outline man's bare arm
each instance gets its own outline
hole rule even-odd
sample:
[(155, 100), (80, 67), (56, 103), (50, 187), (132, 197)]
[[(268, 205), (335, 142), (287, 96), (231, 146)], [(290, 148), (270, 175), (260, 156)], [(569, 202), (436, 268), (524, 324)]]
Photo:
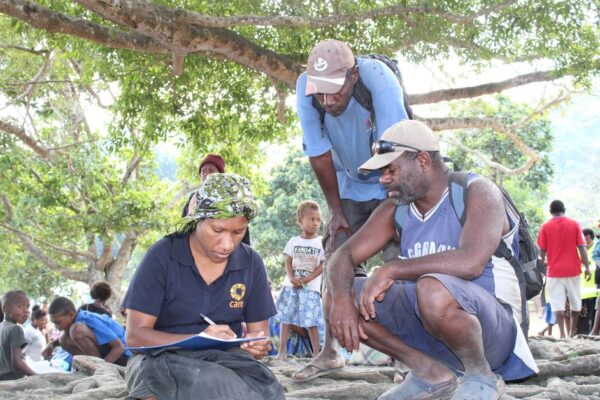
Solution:
[(321, 155), (313, 157), (309, 157), (309, 161), (321, 188), (328, 206), (330, 215), (330, 223), (328, 226), (328, 231), (324, 233), (324, 243), (331, 238), (335, 247), (335, 237), (340, 230), (344, 231), (349, 235), (351, 234), (349, 225), (343, 212), (342, 202), (339, 193), (337, 177), (333, 163), (331, 150)]
[(394, 204), (388, 199), (377, 207), (363, 226), (342, 245), (333, 255), (329, 261), (325, 270), (327, 282), (327, 286), (333, 296), (349, 295), (351, 290), (354, 278), (354, 266), (358, 265), (374, 255), (384, 248), (387, 243), (394, 238), (395, 230), (393, 223), (393, 214), (395, 210)]
[(589, 260), (587, 254), (586, 247), (587, 246), (583, 245), (582, 246), (578, 246), (578, 250), (580, 257), (581, 261), (585, 268), (584, 274), (586, 282), (587, 280), (588, 282), (591, 278), (591, 272), (589, 268)]

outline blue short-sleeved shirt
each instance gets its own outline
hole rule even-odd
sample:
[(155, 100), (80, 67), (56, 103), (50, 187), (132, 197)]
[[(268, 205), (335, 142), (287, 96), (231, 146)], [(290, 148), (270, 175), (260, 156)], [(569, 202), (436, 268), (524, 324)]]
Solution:
[[(82, 323), (92, 330), (95, 336), (97, 344), (101, 346), (109, 343), (118, 338), (125, 346), (125, 331), (121, 325), (105, 314), (102, 315), (82, 310), (77, 312), (75, 320), (76, 323)], [(123, 354), (128, 357), (132, 356), (130, 351), (125, 350)]]
[(161, 239), (150, 248), (139, 266), (130, 285), (123, 303), (124, 307), (157, 317), (154, 329), (168, 333), (191, 334), (202, 332), (208, 325), (199, 314), (205, 315), (218, 324), (228, 324), (238, 336), (242, 335), (241, 322), (257, 322), (266, 320), (277, 313), (269, 287), (266, 270), (262, 259), (252, 248), (241, 243), (230, 256), (223, 274), (208, 286), (199, 273), (194, 261), (189, 243), (189, 234), (179, 236), (173, 235)]
[(383, 199), (387, 196), (384, 189), (379, 183), (379, 172), (375, 171), (367, 175), (358, 174), (358, 167), (371, 157), (371, 143), (381, 138), (384, 131), (395, 123), (407, 118), (403, 100), (403, 91), (396, 77), (390, 69), (378, 60), (358, 58), (359, 75), (364, 84), (371, 92), (376, 118), (376, 126), (371, 126), (370, 112), (364, 108), (352, 97), (345, 111), (338, 118), (326, 113), (324, 124), (325, 131), (322, 135), (319, 113), (312, 105), (312, 97), (305, 94), (307, 76), (305, 72), (298, 78), (296, 87), (297, 101), (297, 110), (303, 133), (303, 145), (305, 154), (309, 157), (320, 156), (331, 149), (335, 167), (338, 172), (338, 186), (340, 198), (358, 201), (366, 201), (374, 199)]

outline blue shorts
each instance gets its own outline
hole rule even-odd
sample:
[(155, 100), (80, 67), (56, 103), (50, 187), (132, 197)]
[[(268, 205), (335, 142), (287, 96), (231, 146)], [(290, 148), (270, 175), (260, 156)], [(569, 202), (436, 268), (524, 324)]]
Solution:
[[(452, 276), (441, 274), (429, 274), (424, 276), (434, 278), (442, 283), (466, 312), (477, 317), (481, 325), (483, 336), (483, 343), (486, 358), (493, 371), (498, 372), (511, 355), (516, 341), (517, 328), (509, 306), (501, 303), (487, 291), (477, 284)], [(419, 350), (439, 361), (456, 371), (465, 371), (461, 362), (445, 343), (435, 338), (426, 331), (420, 319), (416, 296), (416, 282), (410, 281), (396, 281), (386, 295), (382, 303), (375, 302), (376, 321), (383, 325), (388, 331), (398, 337), (409, 346)], [(358, 297), (366, 278), (355, 278), (354, 286)]]

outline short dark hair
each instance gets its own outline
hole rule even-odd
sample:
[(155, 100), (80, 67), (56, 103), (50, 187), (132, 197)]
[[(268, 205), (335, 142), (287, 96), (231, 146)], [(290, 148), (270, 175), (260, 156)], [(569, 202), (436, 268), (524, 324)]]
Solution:
[(38, 304), (34, 305), (32, 309), (31, 320), (37, 320), (46, 316), (47, 314), (47, 312), (38, 305), (36, 305)]
[(91, 287), (90, 292), (91, 297), (95, 300), (99, 300), (103, 302), (107, 300), (111, 297), (112, 293), (112, 289), (109, 283), (105, 281), (99, 281), (94, 283)]
[(566, 210), (563, 202), (559, 200), (555, 200), (550, 203), (550, 213), (553, 214), (565, 213)]
[(71, 311), (76, 312), (76, 308), (73, 302), (69, 299), (65, 297), (56, 297), (51, 303), (47, 312), (51, 315), (63, 315), (67, 314)]
[(17, 290), (12, 290), (6, 293), (2, 298), (2, 305), (7, 306), (11, 305), (18, 299), (22, 296), (27, 297), (27, 294), (22, 290)]
[(589, 228), (586, 228), (582, 230), (584, 237), (587, 236), (591, 237), (593, 240), (595, 236), (595, 234), (593, 230)]

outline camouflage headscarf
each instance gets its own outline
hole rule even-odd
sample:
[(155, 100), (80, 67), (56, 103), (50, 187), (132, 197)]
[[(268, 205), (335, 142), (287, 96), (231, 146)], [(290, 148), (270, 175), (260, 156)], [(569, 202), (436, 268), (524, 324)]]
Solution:
[(227, 174), (215, 173), (207, 176), (202, 185), (194, 195), (190, 204), (187, 218), (194, 220), (210, 218), (217, 219), (226, 219), (238, 216), (245, 216), (249, 220), (253, 219), (257, 214), (258, 210), (257, 204), (249, 188), (249, 182), (246, 178), (233, 174)]

